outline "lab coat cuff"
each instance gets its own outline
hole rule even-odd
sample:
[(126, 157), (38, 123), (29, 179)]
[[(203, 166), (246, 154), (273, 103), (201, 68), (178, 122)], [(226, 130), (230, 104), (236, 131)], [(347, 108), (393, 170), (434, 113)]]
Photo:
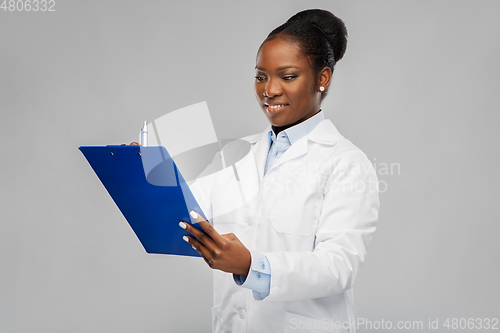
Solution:
[(263, 253), (252, 251), (250, 251), (252, 260), (251, 261), (251, 270), (267, 274), (271, 274), (271, 269), (270, 264), (268, 259)]
[(260, 253), (251, 251), (250, 250), (252, 259), (250, 269), (246, 278), (237, 274), (233, 274), (233, 278), (236, 284), (242, 287), (252, 290), (254, 295), (254, 299), (258, 300), (262, 300), (269, 294), (271, 278), (270, 272), (270, 267), (269, 262), (265, 256)]
[(268, 290), (269, 292), (265, 300), (263, 301), (275, 301), (275, 297), (279, 299), (281, 293), (280, 284), (281, 277), (280, 272), (282, 270), (280, 266), (280, 262), (274, 252), (268, 252), (263, 254), (268, 260), (269, 266), (273, 265), (273, 270), (274, 274), (270, 275), (269, 288)]

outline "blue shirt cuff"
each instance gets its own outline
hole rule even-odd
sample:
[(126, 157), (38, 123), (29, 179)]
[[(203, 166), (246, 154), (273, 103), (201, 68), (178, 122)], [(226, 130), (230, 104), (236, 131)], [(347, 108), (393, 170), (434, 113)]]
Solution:
[(267, 258), (264, 254), (257, 252), (250, 251), (251, 255), (251, 265), (250, 269), (246, 278), (244, 276), (233, 274), (233, 278), (236, 284), (253, 291), (254, 299), (258, 300), (262, 300), (269, 295), (270, 291), (271, 274), (271, 270), (269, 262)]

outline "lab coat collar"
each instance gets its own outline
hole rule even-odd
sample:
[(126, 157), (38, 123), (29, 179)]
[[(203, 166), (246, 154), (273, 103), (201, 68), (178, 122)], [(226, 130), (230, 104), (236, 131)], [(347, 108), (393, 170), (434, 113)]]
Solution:
[[(329, 119), (325, 119), (314, 128), (309, 134), (305, 136), (310, 140), (322, 144), (331, 145), (335, 145), (342, 136), (333, 123)], [(269, 131), (272, 130), (271, 125), (268, 125), (264, 131), (258, 134), (248, 136), (242, 139), (247, 140), (250, 144), (254, 144), (258, 141), (262, 139), (267, 139)]]
[[(308, 152), (308, 142), (310, 141), (325, 145), (335, 145), (342, 136), (334, 125), (329, 119), (325, 119), (314, 128), (311, 132), (300, 139), (296, 142), (288, 149), (284, 153), (274, 164), (268, 171), (268, 173), (282, 164), (293, 159), (300, 157)], [(268, 137), (268, 132), (272, 126), (269, 125), (264, 132), (257, 136), (252, 136), (251, 143), (255, 143), (255, 149), (254, 151), (258, 170), (260, 177), (263, 177), (264, 168), (269, 148)]]
[(316, 126), (316, 128), (311, 131), (308, 136), (308, 140), (322, 144), (329, 145), (335, 145), (339, 140), (342, 136), (330, 119), (326, 119)]
[(263, 138), (263, 137), (267, 139), (267, 136), (269, 132), (271, 129), (271, 125), (268, 125), (264, 131), (260, 133), (252, 135), (247, 136), (241, 139), (247, 141), (251, 144), (255, 144), (255, 143)]
[[(296, 124), (281, 131), (278, 134), (284, 133), (288, 140), (290, 145), (292, 145), (300, 139), (308, 134), (320, 123), (324, 120), (324, 113), (320, 108), (319, 112), (305, 120), (300, 123)], [(269, 145), (271, 145), (271, 137), (276, 137), (276, 134), (274, 132), (274, 128), (267, 133), (269, 133), (268, 138)]]

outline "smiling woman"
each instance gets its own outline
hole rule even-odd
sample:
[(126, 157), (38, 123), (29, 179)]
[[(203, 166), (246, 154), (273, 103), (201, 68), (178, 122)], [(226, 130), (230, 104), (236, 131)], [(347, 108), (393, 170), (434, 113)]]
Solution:
[(326, 10), (306, 10), (295, 15), (284, 24), (271, 32), (258, 50), (256, 61), (255, 94), (270, 124), (263, 133), (244, 138), (251, 146), (250, 153), (230, 168), (198, 178), (190, 187), (211, 223), (192, 211), (192, 218), (204, 228), (206, 234), (183, 221), (179, 226), (192, 234), (184, 237), (202, 256), (214, 273), (213, 332), (286, 332), (301, 328), (314, 329), (320, 332), (355, 332), (352, 287), (359, 269), (364, 260), (378, 217), (379, 204), (376, 174), (366, 155), (341, 135), (330, 120), (325, 119), (320, 107), (330, 85), (335, 64), (342, 58), (346, 48), (347, 32), (343, 22)]
[(262, 107), (271, 124), (283, 130), (307, 119), (318, 112), (320, 105), (328, 90), (336, 61), (340, 60), (345, 53), (347, 42), (347, 31), (342, 21), (329, 12), (320, 10), (307, 10), (299, 13), (290, 18), (286, 23), (272, 31), (260, 47), (257, 57), (255, 91)]
[(266, 41), (259, 50), (257, 58), (255, 88), (256, 96), (270, 123), (281, 130), (299, 123), (319, 112), (321, 100), (321, 92), (320, 87), (327, 88), (331, 78), (331, 70), (327, 68), (323, 69), (318, 78), (309, 64), (308, 60), (294, 42), (290, 42), (278, 37), (277, 38)]

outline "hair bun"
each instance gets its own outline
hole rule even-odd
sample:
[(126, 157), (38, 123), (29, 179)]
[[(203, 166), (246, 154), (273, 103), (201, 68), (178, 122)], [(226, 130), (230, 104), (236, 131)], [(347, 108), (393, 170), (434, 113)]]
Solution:
[(339, 61), (344, 55), (347, 45), (347, 30), (343, 21), (327, 10), (315, 9), (310, 9), (299, 12), (290, 18), (286, 23), (291, 24), (310, 24), (314, 25), (320, 29), (330, 43), (334, 52), (335, 61)]

